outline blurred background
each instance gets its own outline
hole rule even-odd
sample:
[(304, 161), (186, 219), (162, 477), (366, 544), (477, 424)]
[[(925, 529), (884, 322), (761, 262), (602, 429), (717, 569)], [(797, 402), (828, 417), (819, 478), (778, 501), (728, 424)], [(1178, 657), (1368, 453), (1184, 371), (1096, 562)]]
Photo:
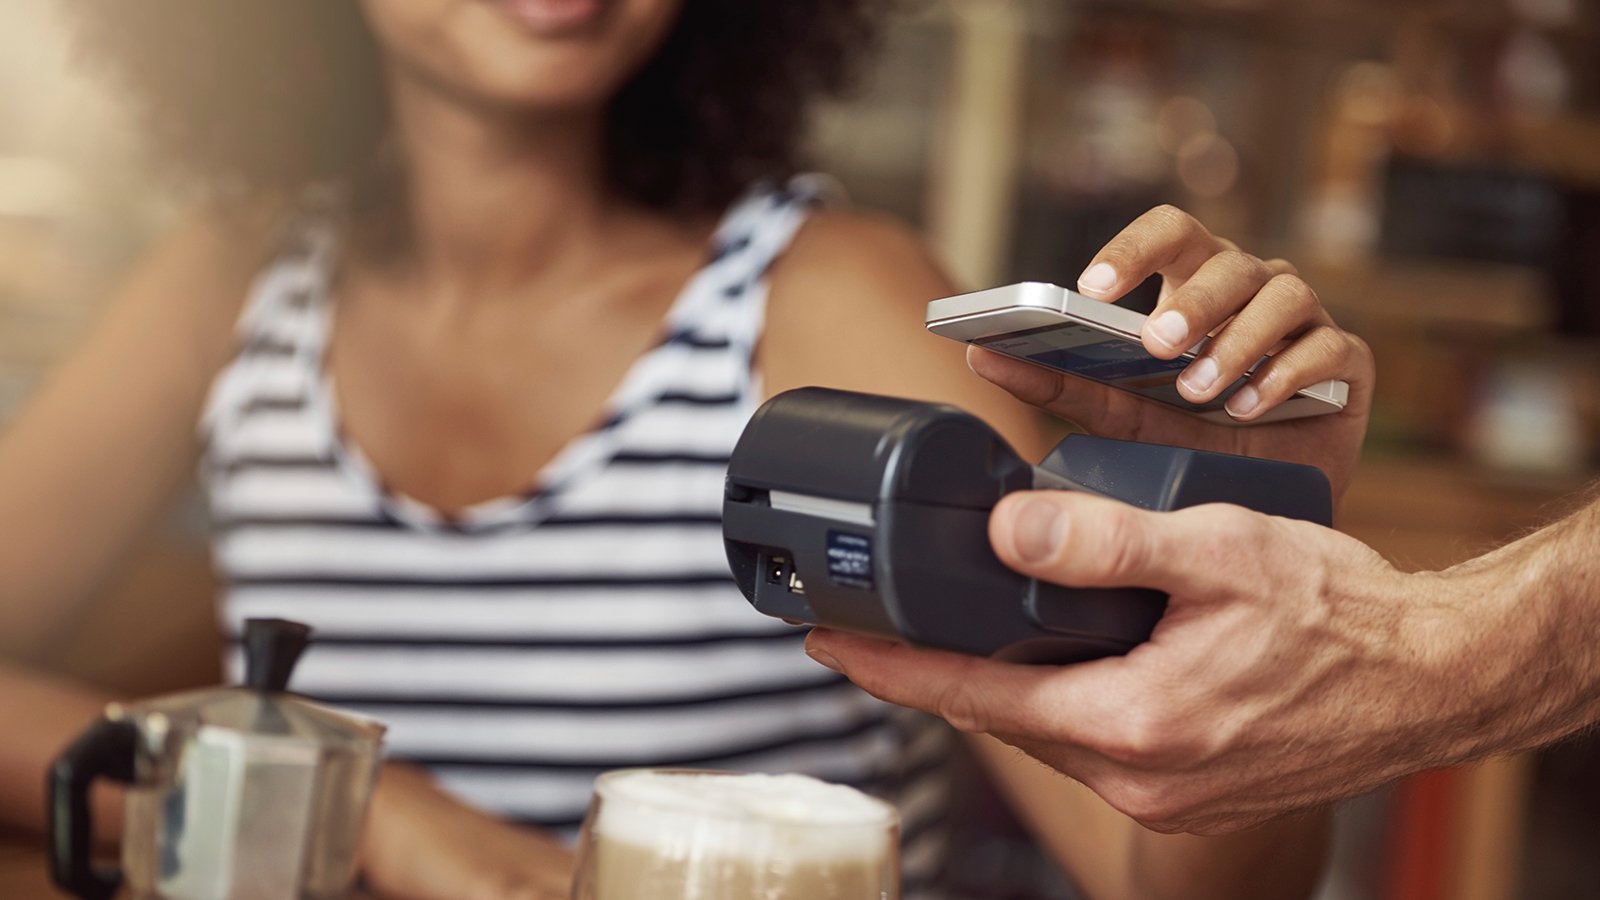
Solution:
[[(817, 167), (838, 176), (855, 200), (916, 222), (959, 279), (975, 287), (1025, 279), (1071, 283), (1099, 244), (1153, 204), (1175, 202), (1255, 253), (1293, 259), (1342, 323), (1369, 340), (1379, 358), (1379, 391), (1364, 466), (1342, 512), (1341, 526), (1412, 570), (1447, 567), (1561, 514), (1600, 469), (1600, 58), (1600, 4), (1590, 0), (920, 0), (897, 17), (877, 66), (855, 100), (822, 110), (813, 138)], [(182, 195), (153, 174), (115, 100), (78, 68), (54, 0), (8, 0), (0, 14), (0, 428), (85, 327), (124, 268), (182, 205)], [(1345, 808), (1326, 898), (1481, 899), (1600, 897), (1600, 871), (1590, 839), (1600, 821), (1600, 779), (1591, 763), (1600, 744), (1577, 741), (1541, 754), (1416, 778)], [(201, 526), (184, 507), (86, 619), (35, 654), (68, 675), (143, 693), (179, 687), (217, 666)], [(1068, 899), (1071, 890), (973, 782), (966, 850), (952, 861), (973, 898)], [(187, 638), (150, 653), (136, 623), (148, 614), (185, 620)]]

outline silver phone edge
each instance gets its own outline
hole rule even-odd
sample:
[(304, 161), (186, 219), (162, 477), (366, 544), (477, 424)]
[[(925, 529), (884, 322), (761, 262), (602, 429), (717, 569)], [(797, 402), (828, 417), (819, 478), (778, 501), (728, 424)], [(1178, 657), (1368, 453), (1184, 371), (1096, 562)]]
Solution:
[[(1089, 311), (1116, 310), (1109, 318), (1123, 319), (1118, 313), (1133, 317), (1132, 321), (1142, 322), (1143, 316), (1132, 311), (1094, 301), (1055, 285), (1038, 282), (1026, 282), (930, 301), (925, 316), (925, 327), (934, 334), (963, 343), (1040, 326), (1036, 325), (973, 330), (970, 326), (986, 319), (1012, 316), (1017, 312), (1034, 311), (1060, 317), (1039, 324), (1054, 324), (1064, 319), (1099, 328), (1124, 339), (1139, 341), (1138, 333), (1101, 320), (1102, 315), (1083, 315)], [(1237, 426), (1253, 425), (1335, 413), (1343, 410), (1348, 402), (1348, 383), (1330, 378), (1299, 390), (1296, 395), (1259, 418), (1248, 422), (1236, 421), (1223, 410), (1190, 410), (1191, 414), (1216, 423)], [(1182, 355), (1192, 359), (1203, 350), (1206, 341), (1200, 341)], [(949, 331), (968, 332), (954, 335)]]

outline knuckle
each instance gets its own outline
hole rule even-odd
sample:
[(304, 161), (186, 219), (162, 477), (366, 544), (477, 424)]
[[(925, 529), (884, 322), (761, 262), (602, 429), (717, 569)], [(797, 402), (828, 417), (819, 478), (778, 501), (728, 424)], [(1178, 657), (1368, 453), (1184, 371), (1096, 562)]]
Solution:
[(1146, 811), (1145, 816), (1141, 823), (1147, 830), (1166, 835), (1172, 835), (1185, 832), (1184, 820), (1181, 816), (1181, 811), (1172, 804), (1159, 799)]
[(1268, 536), (1263, 533), (1265, 517), (1239, 506), (1229, 504), (1215, 503), (1189, 508), (1174, 515), (1190, 515), (1194, 518), (1193, 537), (1189, 551), (1211, 571), (1233, 570), (1253, 557), (1255, 551)]
[(1206, 352), (1216, 360), (1222, 377), (1219, 380), (1219, 390), (1245, 374), (1250, 365), (1258, 360), (1261, 354), (1258, 350), (1252, 354), (1250, 342), (1237, 332), (1230, 335), (1226, 328), (1217, 337), (1213, 338)]
[(1102, 779), (1100, 783), (1093, 785), (1094, 790), (1107, 803), (1120, 812), (1136, 820), (1140, 820), (1140, 814), (1143, 810), (1146, 790), (1139, 776), (1119, 772), (1113, 776)]
[(1105, 789), (1104, 798), (1115, 808), (1148, 829), (1163, 833), (1173, 833), (1180, 830), (1179, 820), (1182, 810), (1171, 800), (1172, 792), (1159, 780), (1134, 777), (1121, 779)]
[(1185, 211), (1171, 204), (1163, 204), (1156, 207), (1146, 214), (1147, 221), (1162, 232), (1184, 239), (1192, 239), (1209, 233), (1197, 219)]
[(1191, 228), (1199, 224), (1194, 218), (1182, 209), (1172, 204), (1160, 204), (1152, 209), (1148, 214), (1152, 219), (1185, 229)]
[(1341, 354), (1349, 350), (1350, 345), (1341, 330), (1333, 326), (1327, 325), (1318, 325), (1305, 335), (1312, 347), (1320, 352), (1328, 354)]
[(1131, 509), (1114, 508), (1107, 511), (1097, 529), (1099, 539), (1092, 551), (1094, 556), (1091, 562), (1097, 565), (1102, 575), (1109, 579), (1119, 579), (1143, 571), (1148, 560), (1148, 543), (1138, 517)]
[(1355, 358), (1356, 351), (1354, 345), (1346, 341), (1340, 340), (1333, 352), (1333, 357), (1337, 364), (1339, 369), (1345, 368), (1351, 360)]
[(1102, 752), (1109, 759), (1124, 766), (1143, 769), (1152, 767), (1161, 762), (1169, 753), (1168, 740), (1169, 726), (1165, 715), (1153, 704), (1146, 704), (1127, 711), (1119, 725), (1109, 730)]
[(1214, 259), (1242, 278), (1265, 282), (1270, 275), (1266, 264), (1258, 258), (1244, 251), (1235, 249), (1227, 249), (1218, 253)]
[(934, 713), (960, 731), (975, 734), (984, 734), (990, 730), (990, 720), (985, 706), (970, 682), (959, 680), (950, 683), (939, 692), (934, 705)]
[(1366, 364), (1371, 364), (1375, 357), (1370, 345), (1358, 335), (1344, 331), (1344, 336), (1347, 342), (1350, 358)]
[(1237, 533), (1247, 537), (1258, 537), (1260, 534), (1263, 516), (1244, 507), (1230, 504), (1219, 504), (1215, 507), (1222, 529), (1232, 533)]
[(1320, 370), (1329, 366), (1341, 364), (1347, 361), (1354, 346), (1347, 340), (1343, 332), (1333, 326), (1321, 325), (1306, 333), (1301, 339), (1310, 356), (1307, 367)]
[(1220, 557), (1238, 554), (1240, 546), (1252, 548), (1261, 547), (1274, 536), (1269, 527), (1271, 520), (1266, 516), (1241, 506), (1226, 505), (1222, 507), (1217, 536), (1226, 536), (1227, 540), (1212, 540), (1211, 544), (1212, 552)]
[(1348, 361), (1352, 346), (1337, 328), (1330, 326), (1316, 326), (1296, 340), (1293, 353), (1284, 354), (1270, 361), (1255, 377), (1258, 391), (1265, 397), (1275, 397), (1288, 394), (1304, 386), (1308, 375), (1328, 377)]
[(1147, 830), (1166, 835), (1174, 835), (1187, 832), (1186, 820), (1182, 816), (1182, 812), (1169, 804), (1161, 804), (1150, 813), (1146, 820), (1142, 823)]
[(1199, 535), (1214, 535), (1236, 523), (1233, 518), (1243, 511), (1242, 507), (1222, 502), (1212, 502), (1200, 505), (1187, 507), (1169, 513), (1171, 517), (1193, 520), (1194, 532)]
[(1284, 297), (1293, 308), (1308, 314), (1321, 307), (1320, 299), (1310, 284), (1296, 274), (1286, 274), (1275, 275), (1268, 284), (1275, 294)]
[(1277, 360), (1272, 360), (1250, 378), (1263, 400), (1273, 400), (1291, 393), (1295, 387), (1290, 366)]

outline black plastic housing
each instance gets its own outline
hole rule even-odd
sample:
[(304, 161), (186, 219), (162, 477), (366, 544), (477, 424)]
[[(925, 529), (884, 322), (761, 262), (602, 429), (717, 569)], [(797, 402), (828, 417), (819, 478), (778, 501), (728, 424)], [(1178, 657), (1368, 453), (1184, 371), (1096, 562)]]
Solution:
[[(1143, 588), (1069, 588), (1028, 579), (1005, 567), (989, 548), (988, 514), (1001, 497), (1013, 491), (1043, 487), (1090, 491), (1156, 511), (1224, 501), (1271, 514), (1330, 524), (1331, 498), (1327, 478), (1313, 467), (1079, 435), (1067, 438), (1037, 467), (1026, 462), (986, 424), (954, 407), (818, 388), (803, 388), (774, 397), (750, 420), (732, 456), (726, 486), (722, 525), (730, 566), (741, 590), (758, 611), (781, 618), (908, 641), (912, 644), (1026, 662), (1074, 662), (1126, 652), (1147, 639), (1165, 609), (1166, 595)], [(773, 491), (822, 501), (803, 509), (774, 507)]]

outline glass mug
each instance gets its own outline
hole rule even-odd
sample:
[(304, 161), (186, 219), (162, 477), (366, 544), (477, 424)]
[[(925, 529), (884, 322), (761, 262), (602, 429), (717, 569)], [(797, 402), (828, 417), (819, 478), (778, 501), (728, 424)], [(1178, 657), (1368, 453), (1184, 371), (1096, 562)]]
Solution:
[(630, 769), (600, 775), (580, 838), (578, 869), (571, 900), (899, 900), (899, 816), (892, 806), (849, 788), (798, 775), (761, 775), (686, 770)]

